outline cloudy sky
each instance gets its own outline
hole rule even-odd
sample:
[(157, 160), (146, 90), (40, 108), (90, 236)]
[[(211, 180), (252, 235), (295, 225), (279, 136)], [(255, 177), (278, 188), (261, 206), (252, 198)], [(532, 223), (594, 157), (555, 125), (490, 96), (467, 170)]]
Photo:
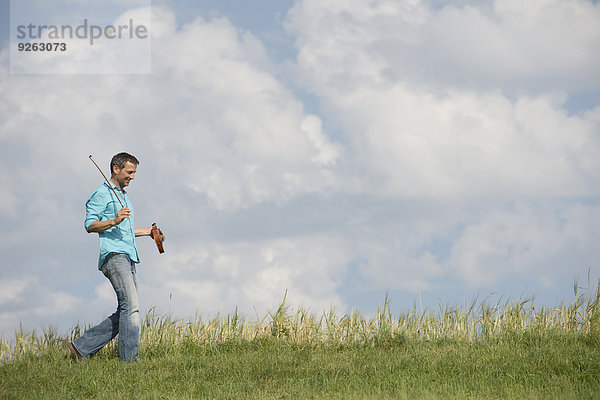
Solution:
[[(341, 314), (356, 308), (365, 314), (373, 312), (389, 292), (393, 313), (408, 311), (416, 303), (435, 311), (441, 302), (460, 305), (477, 297), (503, 300), (535, 296), (537, 303), (551, 306), (572, 300), (574, 279), (583, 287), (599, 278), (600, 264), (600, 5), (590, 0), (459, 0), (285, 0), (231, 1), (153, 0), (151, 13), (152, 51), (151, 74), (10, 74), (9, 1), (0, 0), (0, 88), (0, 331), (11, 335), (21, 324), (29, 330), (55, 325), (63, 335), (76, 323), (95, 323), (114, 311), (117, 302), (108, 281), (97, 269), (98, 238), (84, 231), (85, 201), (103, 179), (87, 158), (91, 153), (106, 170), (113, 154), (127, 150), (141, 162), (129, 192), (135, 207), (138, 228), (157, 222), (167, 234), (166, 253), (160, 256), (150, 238), (138, 238), (141, 261), (138, 271), (143, 315), (151, 308), (180, 317), (208, 316), (240, 310), (250, 317), (275, 310), (286, 292), (289, 305), (309, 307), (315, 314), (333, 306)], [(137, 4), (120, 1), (123, 17), (137, 13)]]

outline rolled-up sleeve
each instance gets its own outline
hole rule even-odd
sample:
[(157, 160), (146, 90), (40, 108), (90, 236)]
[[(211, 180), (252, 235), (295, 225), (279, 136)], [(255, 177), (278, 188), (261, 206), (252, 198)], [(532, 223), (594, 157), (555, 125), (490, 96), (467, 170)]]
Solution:
[(90, 197), (86, 203), (86, 217), (84, 225), (87, 232), (93, 222), (102, 220), (105, 210), (107, 204), (106, 200), (103, 195), (101, 190), (96, 190)]

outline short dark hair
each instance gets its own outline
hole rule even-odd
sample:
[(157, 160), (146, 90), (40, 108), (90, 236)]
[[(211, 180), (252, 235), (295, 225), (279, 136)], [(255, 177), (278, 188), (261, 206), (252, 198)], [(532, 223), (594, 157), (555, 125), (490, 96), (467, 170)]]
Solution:
[(111, 176), (113, 173), (113, 166), (117, 166), (119, 169), (123, 169), (126, 163), (127, 162), (131, 162), (132, 164), (139, 165), (139, 160), (138, 162), (137, 158), (132, 155), (125, 152), (122, 152), (117, 154), (113, 157), (111, 161), (110, 166)]

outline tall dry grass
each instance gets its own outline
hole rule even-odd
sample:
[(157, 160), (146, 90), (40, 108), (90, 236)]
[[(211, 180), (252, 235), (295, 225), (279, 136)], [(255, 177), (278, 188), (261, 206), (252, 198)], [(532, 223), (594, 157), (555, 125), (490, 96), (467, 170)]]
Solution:
[[(295, 310), (286, 305), (286, 295), (276, 311), (253, 320), (239, 314), (237, 310), (232, 314), (206, 319), (199, 315), (189, 319), (174, 319), (169, 315), (157, 315), (154, 308), (150, 310), (142, 323), (140, 335), (140, 348), (147, 353), (157, 353), (183, 343), (202, 346), (235, 341), (250, 341), (266, 337), (274, 337), (291, 343), (317, 345), (343, 344), (374, 345), (380, 340), (411, 339), (427, 341), (443, 339), (470, 341), (480, 341), (504, 338), (507, 334), (528, 332), (541, 335), (566, 333), (597, 336), (600, 332), (600, 281), (594, 290), (581, 291), (576, 282), (574, 286), (574, 300), (570, 303), (562, 302), (558, 307), (536, 307), (533, 299), (501, 302), (491, 305), (486, 301), (473, 301), (465, 306), (447, 306), (442, 303), (437, 311), (417, 311), (416, 305), (409, 311), (394, 317), (389, 307), (390, 301), (388, 295), (374, 316), (367, 317), (356, 311), (339, 316), (333, 308), (317, 316), (301, 306)], [(28, 355), (37, 354), (62, 347), (64, 340), (71, 340), (81, 334), (84, 329), (77, 324), (65, 337), (60, 337), (52, 326), (40, 334), (19, 329), (10, 343), (4, 333), (0, 341), (0, 364)], [(113, 341), (103, 351), (116, 353), (117, 342)]]

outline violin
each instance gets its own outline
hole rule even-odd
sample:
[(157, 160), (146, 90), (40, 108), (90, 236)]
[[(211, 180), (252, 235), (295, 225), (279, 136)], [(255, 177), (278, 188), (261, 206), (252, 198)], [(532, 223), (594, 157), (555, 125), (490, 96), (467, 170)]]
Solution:
[(166, 237), (158, 227), (157, 227), (156, 223), (152, 223), (151, 233), (151, 237), (154, 238), (157, 247), (160, 254), (164, 253), (164, 250), (163, 243), (166, 239)]

